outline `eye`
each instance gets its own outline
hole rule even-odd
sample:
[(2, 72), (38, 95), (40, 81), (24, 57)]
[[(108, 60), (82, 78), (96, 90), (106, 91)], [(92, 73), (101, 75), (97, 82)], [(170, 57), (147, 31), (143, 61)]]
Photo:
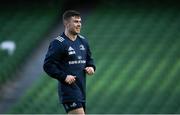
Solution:
[(74, 23), (81, 23), (81, 20), (74, 20)]

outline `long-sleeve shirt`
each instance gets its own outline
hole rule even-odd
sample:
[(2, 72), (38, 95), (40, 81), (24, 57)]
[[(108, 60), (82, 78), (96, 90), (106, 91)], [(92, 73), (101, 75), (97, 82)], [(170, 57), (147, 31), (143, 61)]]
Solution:
[[(93, 58), (92, 58), (90, 49), (86, 38), (80, 35), (78, 35), (75, 41), (70, 40), (64, 33), (60, 36), (59, 36), (53, 40), (51, 42), (49, 46), (48, 51), (45, 58), (43, 67), (45, 71), (49, 76), (58, 80), (59, 82), (59, 95), (62, 102), (62, 103), (66, 102), (75, 101), (81, 102), (85, 102), (86, 86), (86, 78), (85, 67), (93, 67), (95, 71), (95, 69), (96, 69)], [(69, 84), (65, 82), (67, 75), (71, 75), (76, 76), (76, 80), (73, 84)]]

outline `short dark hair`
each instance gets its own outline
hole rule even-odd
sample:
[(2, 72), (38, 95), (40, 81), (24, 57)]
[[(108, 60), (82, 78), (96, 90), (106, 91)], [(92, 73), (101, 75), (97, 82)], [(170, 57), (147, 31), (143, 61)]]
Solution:
[(64, 12), (63, 17), (63, 21), (66, 20), (67, 20), (74, 16), (79, 16), (80, 18), (80, 13), (78, 11), (72, 10), (68, 10)]

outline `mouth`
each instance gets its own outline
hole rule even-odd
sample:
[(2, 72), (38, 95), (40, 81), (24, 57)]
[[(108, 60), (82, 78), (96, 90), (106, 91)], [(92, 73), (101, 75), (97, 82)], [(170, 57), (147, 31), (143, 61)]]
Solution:
[(80, 31), (81, 28), (76, 28), (77, 31)]

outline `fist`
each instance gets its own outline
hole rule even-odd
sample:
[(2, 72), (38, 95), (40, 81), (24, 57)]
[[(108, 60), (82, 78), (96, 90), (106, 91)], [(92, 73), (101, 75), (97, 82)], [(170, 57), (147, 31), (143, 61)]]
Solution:
[(86, 67), (85, 70), (88, 75), (93, 75), (94, 73), (94, 68), (92, 67)]
[(76, 79), (76, 76), (68, 75), (67, 76), (65, 80), (66, 83), (71, 84), (75, 82), (76, 81), (75, 77)]

